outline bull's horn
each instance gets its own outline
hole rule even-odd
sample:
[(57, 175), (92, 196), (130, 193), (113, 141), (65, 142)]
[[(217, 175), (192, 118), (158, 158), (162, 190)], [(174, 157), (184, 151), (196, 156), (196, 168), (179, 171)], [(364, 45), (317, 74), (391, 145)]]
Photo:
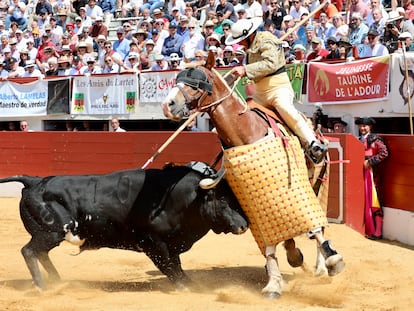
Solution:
[(202, 179), (199, 183), (200, 188), (207, 190), (207, 189), (211, 189), (217, 186), (217, 185), (225, 175), (225, 170), (222, 166), (218, 172), (217, 174), (217, 178), (216, 179), (208, 178)]

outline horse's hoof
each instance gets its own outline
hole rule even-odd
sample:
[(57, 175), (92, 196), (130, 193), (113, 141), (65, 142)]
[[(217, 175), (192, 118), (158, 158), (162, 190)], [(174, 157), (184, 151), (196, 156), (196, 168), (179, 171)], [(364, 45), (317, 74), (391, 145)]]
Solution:
[(263, 298), (264, 297), (271, 300), (275, 300), (280, 298), (281, 296), (281, 294), (276, 292), (264, 292), (263, 294)]
[[(326, 266), (328, 269), (328, 275), (330, 276), (334, 276), (340, 273), (344, 270), (345, 266), (345, 263), (340, 255), (339, 254), (334, 256), (329, 257), (326, 261)], [(330, 261), (331, 257), (335, 257), (337, 258), (332, 258)]]
[(286, 254), (287, 256), (288, 263), (289, 263), (291, 267), (299, 267), (303, 265), (303, 255), (299, 248), (296, 248), (292, 250), (287, 250)]

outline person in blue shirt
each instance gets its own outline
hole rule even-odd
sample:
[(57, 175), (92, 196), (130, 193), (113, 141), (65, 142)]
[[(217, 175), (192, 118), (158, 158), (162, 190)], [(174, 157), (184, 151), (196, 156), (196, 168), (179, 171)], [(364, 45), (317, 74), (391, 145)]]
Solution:
[(117, 38), (118, 38), (113, 44), (113, 50), (117, 52), (121, 57), (121, 59), (124, 59), (129, 52), (130, 48), (129, 43), (130, 45), (130, 41), (129, 40), (125, 38), (125, 31), (123, 27), (122, 26), (117, 29)]
[(110, 13), (114, 16), (116, 9), (116, 0), (98, 0), (97, 3), (98, 6), (101, 7), (104, 14), (109, 13)]
[(177, 32), (177, 26), (175, 25), (171, 25), (170, 23), (169, 28), (169, 36), (165, 38), (162, 49), (161, 54), (165, 56), (169, 56), (172, 53), (177, 53), (181, 58), (182, 56), (181, 49), (182, 43), (183, 45), (183, 40), (182, 36), (178, 35)]

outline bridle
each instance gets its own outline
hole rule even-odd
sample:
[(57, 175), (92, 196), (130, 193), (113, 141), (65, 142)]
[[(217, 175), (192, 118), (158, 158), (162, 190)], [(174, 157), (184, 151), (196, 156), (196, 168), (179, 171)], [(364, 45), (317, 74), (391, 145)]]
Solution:
[[(218, 105), (231, 96), (235, 89), (240, 78), (235, 81), (232, 88), (228, 88), (228, 91), (226, 95), (211, 103), (202, 107), (201, 104), (207, 96), (211, 96), (212, 92), (212, 84), (205, 73), (205, 72), (197, 68), (191, 68), (191, 69), (183, 71), (177, 76), (176, 82), (176, 86), (180, 91), (184, 97), (187, 108), (191, 110), (195, 107), (200, 111), (205, 111), (210, 108)], [(198, 97), (192, 96), (188, 94), (185, 89), (180, 83), (182, 83), (198, 91), (198, 93), (202, 94)], [(192, 104), (197, 101), (196, 105)], [(212, 81), (213, 77), (210, 78)]]

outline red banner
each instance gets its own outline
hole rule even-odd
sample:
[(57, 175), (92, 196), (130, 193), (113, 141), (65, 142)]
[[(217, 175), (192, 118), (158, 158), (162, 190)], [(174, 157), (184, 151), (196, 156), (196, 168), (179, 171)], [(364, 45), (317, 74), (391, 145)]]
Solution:
[(310, 62), (308, 65), (308, 103), (323, 102), (325, 103), (330, 102), (333, 104), (340, 102), (363, 102), (381, 100), (388, 96), (389, 56), (382, 56), (352, 62), (336, 64), (328, 64), (316, 62)]

